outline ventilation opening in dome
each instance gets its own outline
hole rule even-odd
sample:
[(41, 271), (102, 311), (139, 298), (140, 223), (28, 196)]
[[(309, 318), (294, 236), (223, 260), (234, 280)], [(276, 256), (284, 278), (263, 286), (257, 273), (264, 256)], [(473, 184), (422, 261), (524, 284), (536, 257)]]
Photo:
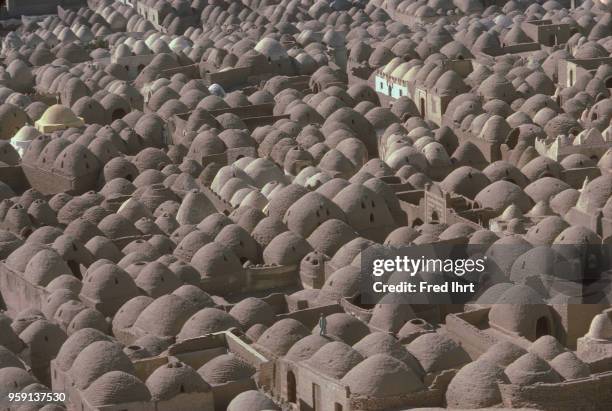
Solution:
[(114, 110), (111, 117), (113, 122), (114, 121), (123, 118), (126, 114), (125, 110), (121, 109), (118, 109)]
[(296, 381), (295, 375), (292, 371), (288, 371), (287, 376), (287, 401), (291, 403), (297, 403)]
[(343, 411), (343, 406), (341, 404), (337, 403), (335, 403), (334, 406), (334, 411)]
[(539, 317), (536, 323), (536, 333), (535, 338), (537, 339), (545, 335), (551, 335), (551, 331), (549, 322), (548, 318), (544, 317)]

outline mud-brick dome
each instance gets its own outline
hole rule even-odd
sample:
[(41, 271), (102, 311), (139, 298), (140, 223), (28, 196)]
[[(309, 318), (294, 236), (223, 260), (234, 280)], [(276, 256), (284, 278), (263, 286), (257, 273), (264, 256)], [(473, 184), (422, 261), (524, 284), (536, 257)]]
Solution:
[(11, 327), (12, 320), (7, 316), (1, 313), (0, 314), (0, 345), (10, 350), (15, 353), (17, 353), (21, 351), (23, 347), (23, 343), (16, 334)]
[(504, 368), (526, 353), (526, 350), (508, 341), (502, 341), (498, 342), (489, 348), (479, 359)]
[(264, 394), (256, 390), (248, 390), (250, 391), (245, 391), (236, 396), (229, 404), (226, 411), (262, 411), (267, 410), (271, 411), (280, 410), (271, 399), (270, 399)]
[(463, 367), (455, 376), (448, 387), (446, 394), (446, 399), (447, 405), (451, 408), (459, 408), (472, 409), (489, 407), (493, 407), (502, 402), (501, 394), (498, 387), (498, 382), (508, 382), (500, 366), (482, 360), (478, 360)]
[(30, 360), (34, 363), (45, 363), (56, 357), (57, 354), (67, 337), (66, 333), (56, 324), (44, 319), (38, 319), (29, 325), (19, 334), (19, 338), (23, 341), (30, 351)]
[(264, 263), (269, 264), (285, 265), (298, 264), (305, 255), (312, 251), (312, 248), (305, 239), (290, 231), (285, 231), (274, 238), (263, 251), (263, 257)]
[(218, 332), (240, 327), (240, 325), (236, 319), (221, 309), (214, 308), (205, 308), (197, 312), (186, 321), (177, 336), (177, 339), (183, 340), (197, 337), (211, 333)]
[(160, 262), (155, 261), (149, 263), (142, 268), (135, 281), (136, 285), (147, 294), (154, 298), (170, 293), (176, 289), (181, 285), (180, 281), (170, 269)]
[(42, 249), (32, 257), (27, 264), (25, 269), (24, 276), (30, 283), (40, 286), (45, 286), (58, 276), (71, 273), (70, 269), (66, 263), (56, 251), (52, 249)]
[[(369, 330), (366, 324), (362, 322), (353, 316), (345, 313), (336, 313), (326, 317), (327, 324), (326, 329), (327, 334), (351, 345), (356, 343), (368, 334)], [(317, 334), (320, 332), (318, 325), (313, 329), (313, 333)]]
[(53, 163), (54, 170), (63, 175), (73, 177), (77, 177), (93, 173), (97, 173), (101, 170), (102, 166), (99, 159), (86, 147), (78, 143), (74, 143), (67, 146), (58, 156)]
[(106, 314), (114, 314), (121, 305), (130, 299), (141, 294), (133, 280), (124, 270), (113, 264), (103, 264), (88, 274), (84, 279), (81, 294), (95, 301), (99, 301), (105, 305)]
[(473, 199), (479, 192), (491, 184), (491, 182), (485, 173), (468, 166), (463, 166), (456, 169), (452, 172), (440, 183), (440, 187), (446, 192), (459, 194)]
[(146, 306), (135, 321), (134, 326), (153, 335), (161, 337), (172, 336), (176, 336), (185, 322), (195, 311), (192, 305), (179, 296), (169, 294), (158, 298), (154, 301)]
[[(22, 240), (14, 234), (4, 230), (0, 230), (0, 258), (5, 259), (14, 251), (23, 245), (23, 240)], [(32, 236), (30, 235), (28, 239)]]
[(582, 191), (575, 208), (587, 214), (595, 214), (599, 209), (603, 208), (606, 202), (612, 195), (612, 174), (605, 174), (591, 181), (587, 185)]
[(197, 251), (191, 259), (191, 263), (198, 271), (202, 277), (215, 277), (232, 275), (233, 276), (238, 276), (244, 271), (237, 256), (230, 250), (220, 244), (213, 241), (205, 245)]
[(561, 354), (567, 351), (559, 342), (556, 338), (550, 335), (544, 335), (531, 344), (528, 348), (528, 352), (535, 354), (541, 358), (545, 360), (549, 361)]
[(612, 341), (612, 316), (608, 313), (604, 312), (595, 316), (591, 322), (591, 324), (587, 336), (592, 339), (603, 341)]
[(113, 330), (118, 330), (128, 328), (134, 325), (139, 316), (146, 307), (154, 301), (152, 297), (140, 295), (142, 296), (137, 296), (129, 300), (124, 304), (122, 305), (113, 318), (112, 323)]
[(557, 372), (553, 370), (547, 362), (536, 355), (528, 352), (516, 360), (505, 369), (505, 373), (508, 377), (511, 383), (519, 385), (532, 385), (536, 383), (553, 383), (560, 382), (562, 379)]
[(254, 344), (258, 348), (260, 348), (274, 356), (284, 356), (295, 343), (311, 333), (309, 331), (304, 325), (298, 321), (290, 318), (286, 318), (277, 322), (265, 331)]
[(285, 215), (283, 221), (291, 231), (305, 238), (309, 236), (316, 228), (329, 219), (337, 219), (342, 221), (346, 218), (343, 211), (334, 203), (330, 200), (317, 192), (310, 192), (302, 197), (290, 206)]
[(549, 362), (552, 368), (562, 377), (567, 380), (588, 377), (591, 373), (588, 365), (581, 360), (571, 351), (567, 351), (557, 356)]
[[(408, 322), (416, 317), (415, 314), (402, 295), (396, 294), (386, 294), (373, 309), (369, 324), (375, 328), (389, 332), (397, 333)], [(356, 271), (360, 272), (359, 267)]]
[(16, 367), (8, 367), (0, 369), (0, 395), (3, 395), (5, 399), (9, 392), (18, 392), (29, 385), (37, 382), (25, 369)]
[(138, 236), (140, 233), (128, 219), (119, 214), (110, 214), (101, 220), (98, 227), (105, 236), (111, 239), (120, 239), (122, 238)]
[(418, 337), (407, 346), (408, 351), (417, 359), (427, 373), (457, 368), (461, 365), (470, 362), (470, 358), (461, 346), (447, 336), (437, 333), (427, 333)]
[(126, 372), (133, 374), (135, 371), (133, 364), (123, 351), (123, 347), (118, 343), (110, 341), (100, 340), (91, 343), (80, 352), (75, 359), (69, 372), (74, 380), (76, 385), (80, 389), (85, 389), (97, 379), (107, 372), (117, 370)]
[(386, 354), (376, 354), (366, 359), (357, 365), (343, 377), (342, 382), (350, 387), (351, 393), (358, 396), (377, 398), (394, 397), (408, 394), (412, 392), (423, 390), (423, 383), (407, 365), (400, 361)]
[(179, 361), (173, 361), (159, 367), (146, 379), (146, 384), (151, 394), (153, 400), (158, 401), (169, 400), (183, 393), (202, 393), (210, 391), (210, 387), (193, 368)]
[(308, 243), (316, 250), (328, 256), (332, 256), (345, 244), (358, 237), (358, 233), (351, 227), (343, 221), (338, 219), (329, 219), (318, 226), (307, 239)]
[(240, 381), (252, 377), (256, 372), (255, 368), (242, 360), (232, 353), (228, 353), (213, 358), (198, 369), (198, 373), (208, 384), (215, 385), (219, 385), (234, 381)]
[(41, 244), (31, 243), (27, 242), (12, 252), (8, 257), (5, 262), (8, 267), (18, 272), (24, 272), (26, 268), (29, 261), (39, 252), (44, 249), (47, 249), (47, 247)]
[(0, 369), (9, 367), (24, 368), (24, 364), (22, 362), (17, 356), (17, 355), (12, 352), (8, 349), (3, 346), (0, 346)]
[(383, 332), (373, 332), (365, 337), (352, 346), (365, 358), (378, 354), (387, 354), (407, 364), (414, 371), (419, 375), (423, 373), (420, 365), (417, 361), (393, 335)]
[(489, 315), (489, 321), (492, 326), (496, 326), (508, 331), (524, 336), (527, 338), (534, 338), (537, 324), (547, 325), (550, 331), (554, 323), (550, 309), (536, 292), (528, 286), (522, 285), (516, 285), (506, 290), (491, 308)]
[(475, 201), (483, 207), (490, 208), (500, 213), (512, 204), (513, 204), (519, 207), (523, 213), (527, 212), (533, 207), (533, 202), (525, 192), (518, 186), (510, 182), (502, 180), (499, 180), (489, 185), (478, 193), (475, 198)]
[[(201, 309), (217, 305), (211, 296), (200, 288), (194, 285), (187, 283), (174, 290), (173, 294), (182, 298), (196, 309)], [(182, 274), (180, 271), (183, 270), (186, 272), (191, 272), (191, 276), (196, 274), (194, 269), (188, 265), (178, 261), (168, 267), (180, 278)]]
[(291, 361), (297, 362), (309, 359), (315, 353), (322, 347), (331, 341), (331, 339), (317, 334), (311, 334), (297, 341), (288, 351), (284, 358)]
[(115, 370), (106, 373), (92, 383), (84, 393), (84, 397), (92, 406), (99, 406), (137, 402), (147, 402), (151, 400), (151, 395), (145, 384), (132, 374), (122, 371)]
[(57, 104), (48, 108), (40, 119), (35, 122), (36, 129), (42, 133), (49, 133), (74, 127), (79, 128), (84, 127), (84, 122), (81, 118), (77, 117), (71, 109), (61, 104)]
[(6, 140), (10, 139), (24, 126), (28, 123), (28, 116), (23, 110), (15, 105), (8, 103), (0, 104), (0, 139)]
[(261, 299), (252, 297), (244, 299), (234, 306), (228, 313), (235, 318), (245, 330), (253, 325), (258, 324), (271, 325), (274, 321), (274, 312), (271, 306)]
[(337, 379), (341, 378), (355, 366), (363, 360), (362, 355), (357, 352), (354, 348), (340, 341), (333, 341), (320, 348), (306, 363), (315, 369), (328, 376)]

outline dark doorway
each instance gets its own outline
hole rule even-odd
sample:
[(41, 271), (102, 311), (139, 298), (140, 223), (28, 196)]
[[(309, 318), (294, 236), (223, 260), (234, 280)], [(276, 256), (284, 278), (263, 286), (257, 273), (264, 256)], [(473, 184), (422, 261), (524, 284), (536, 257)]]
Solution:
[(425, 100), (422, 96), (420, 99), (420, 112), (423, 118), (425, 115), (425, 109), (426, 107)]
[(537, 339), (545, 335), (550, 335), (551, 329), (550, 331), (550, 326), (548, 318), (544, 317), (541, 317), (537, 320), (536, 325), (536, 339)]
[(287, 398), (288, 402), (295, 403), (297, 403), (296, 384), (296, 379), (294, 374), (292, 371), (288, 371), (287, 376)]
[(439, 216), (437, 212), (438, 211), (433, 211), (431, 215), (431, 221), (429, 221), (433, 224), (437, 224), (439, 221)]

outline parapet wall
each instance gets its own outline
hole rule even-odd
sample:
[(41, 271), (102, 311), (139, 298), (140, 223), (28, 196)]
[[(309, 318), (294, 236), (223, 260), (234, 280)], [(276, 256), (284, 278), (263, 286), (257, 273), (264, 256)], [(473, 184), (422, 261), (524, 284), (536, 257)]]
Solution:
[(464, 350), (469, 354), (472, 359), (476, 359), (485, 352), (493, 345), (497, 342), (494, 338), (480, 330), (477, 325), (483, 322), (488, 322), (488, 318), (489, 308), (470, 311), (460, 314), (449, 314), (446, 318), (446, 329), (453, 340), (460, 342)]
[(42, 310), (46, 300), (50, 293), (44, 288), (32, 284), (25, 279), (18, 273), (10, 269), (4, 263), (0, 263), (0, 288), (2, 291), (2, 295), (8, 314), (12, 316), (24, 310), (31, 308)]
[(504, 406), (512, 408), (530, 407), (544, 411), (600, 411), (609, 410), (612, 403), (612, 372), (606, 372), (585, 378), (553, 384), (537, 384), (529, 386), (521, 386), (510, 384), (499, 384)]

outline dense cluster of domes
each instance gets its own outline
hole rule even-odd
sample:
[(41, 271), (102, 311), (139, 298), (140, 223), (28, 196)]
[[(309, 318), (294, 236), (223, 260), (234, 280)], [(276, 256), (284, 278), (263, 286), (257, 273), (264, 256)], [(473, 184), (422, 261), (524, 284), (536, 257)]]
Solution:
[[(603, 410), (612, 400), (607, 390), (612, 352), (612, 288), (602, 272), (582, 283), (582, 268), (592, 271), (609, 263), (606, 248), (612, 238), (612, 16), (608, 0), (565, 1), (395, 0), (242, 0), (94, 0), (65, 2), (56, 14), (9, 22), (0, 39), (0, 356), (0, 394), (70, 390), (64, 404), (47, 401), (18, 408), (45, 410), (114, 408), (258, 411), (301, 408), (378, 410), (423, 407), (465, 409), (528, 406), (554, 411), (587, 408), (586, 401), (560, 405), (555, 398), (593, 384), (589, 407)], [(449, 295), (383, 293), (366, 302), (363, 288), (370, 274), (363, 266), (370, 252), (386, 253), (398, 246), (455, 245), (473, 256), (486, 258), (494, 268), (478, 279), (481, 289), (460, 301)], [(409, 275), (398, 271), (384, 278), (390, 284), (402, 284)], [(416, 278), (438, 284), (440, 277), (421, 271)]]

